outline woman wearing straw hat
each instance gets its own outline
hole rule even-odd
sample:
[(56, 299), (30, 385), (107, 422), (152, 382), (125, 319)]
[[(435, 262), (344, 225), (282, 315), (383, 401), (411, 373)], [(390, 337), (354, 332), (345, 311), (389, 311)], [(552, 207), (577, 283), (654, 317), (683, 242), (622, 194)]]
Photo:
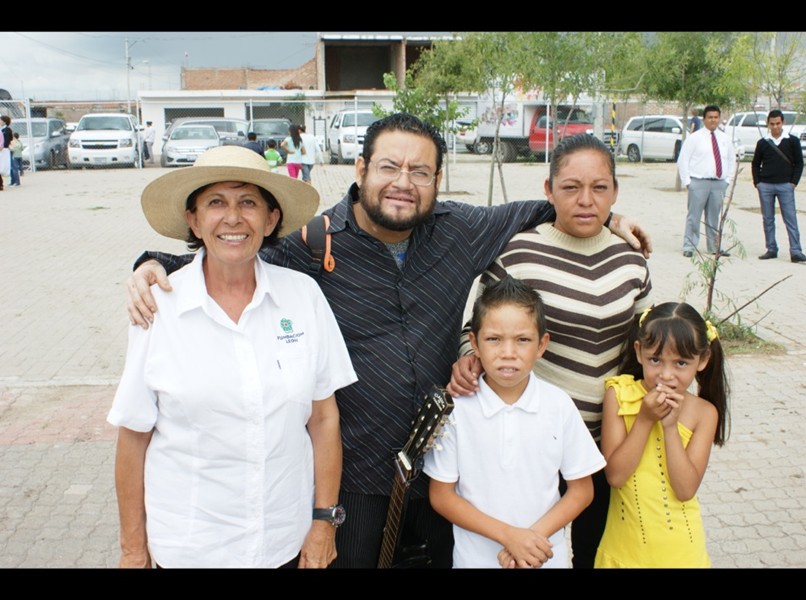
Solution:
[(198, 252), (193, 262), (171, 275), (173, 294), (151, 289), (159, 297), (160, 312), (149, 330), (131, 326), (125, 369), (107, 420), (119, 428), (116, 462), (116, 482), (121, 524), (121, 566), (181, 567), (326, 567), (335, 557), (335, 528), (344, 518), (337, 505), (342, 451), (335, 390), (357, 381), (336, 321), (317, 284), (310, 277), (257, 260), (257, 250), (305, 224), (318, 208), (319, 196), (312, 186), (270, 172), (264, 158), (239, 146), (223, 146), (206, 151), (191, 168), (167, 173), (146, 186), (141, 204), (149, 224), (162, 235), (187, 241), (190, 248)]

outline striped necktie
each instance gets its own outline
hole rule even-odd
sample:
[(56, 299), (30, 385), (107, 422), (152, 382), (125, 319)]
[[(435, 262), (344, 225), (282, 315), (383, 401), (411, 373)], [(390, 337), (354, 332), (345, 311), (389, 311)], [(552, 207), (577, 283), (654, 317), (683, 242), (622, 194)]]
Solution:
[(718, 179), (722, 179), (722, 166), (720, 153), (718, 144), (715, 135), (715, 133), (711, 130), (711, 138), (712, 146), (716, 168), (716, 175)]

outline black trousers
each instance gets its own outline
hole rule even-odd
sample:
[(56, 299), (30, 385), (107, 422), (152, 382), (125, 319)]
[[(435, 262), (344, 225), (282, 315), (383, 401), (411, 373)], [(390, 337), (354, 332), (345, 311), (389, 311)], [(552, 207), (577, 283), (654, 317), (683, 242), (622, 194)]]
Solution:
[[(610, 487), (607, 482), (605, 472), (602, 470), (591, 476), (594, 488), (594, 497), (591, 503), (573, 522), (571, 530), (571, 539), (573, 555), (572, 562), (573, 568), (593, 568), (596, 553), (605, 528), (609, 504), (610, 492)], [(565, 481), (561, 479), (560, 484), (560, 490), (561, 494), (565, 492), (566, 486)]]
[[(337, 559), (332, 563), (331, 568), (377, 568), (389, 501), (389, 496), (371, 495), (341, 492), (340, 500), (346, 511), (346, 522), (338, 529), (336, 537)], [(401, 545), (410, 551), (402, 556), (410, 559), (407, 565), (413, 567), (450, 568), (452, 564), (453, 536), (451, 524), (432, 509), (427, 498), (409, 500), (404, 520), (401, 526)], [(430, 564), (424, 564), (423, 556), (430, 558)]]

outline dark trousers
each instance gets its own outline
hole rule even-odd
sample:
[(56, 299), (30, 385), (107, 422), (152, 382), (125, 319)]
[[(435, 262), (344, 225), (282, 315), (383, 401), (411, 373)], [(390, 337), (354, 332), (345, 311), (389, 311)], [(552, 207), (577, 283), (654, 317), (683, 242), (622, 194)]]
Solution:
[[(331, 564), (332, 568), (377, 568), (390, 497), (341, 492), (340, 500), (346, 511), (346, 522), (338, 529), (336, 537), (337, 559)], [(423, 543), (427, 543), (427, 555), (430, 559), (430, 568), (450, 568), (452, 564), (453, 536), (451, 524), (434, 511), (426, 498), (409, 500), (404, 521), (401, 527), (401, 542), (404, 547), (410, 547), (412, 559), (409, 566), (427, 566), (419, 559), (423, 554), (418, 547)]]
[[(610, 487), (607, 482), (605, 472), (602, 470), (591, 476), (594, 488), (594, 498), (590, 505), (573, 521), (571, 529), (571, 539), (573, 555), (572, 562), (573, 568), (593, 568), (596, 553), (606, 525), (610, 494)], [(560, 492), (564, 495), (566, 487), (565, 481), (561, 480), (560, 485)]]

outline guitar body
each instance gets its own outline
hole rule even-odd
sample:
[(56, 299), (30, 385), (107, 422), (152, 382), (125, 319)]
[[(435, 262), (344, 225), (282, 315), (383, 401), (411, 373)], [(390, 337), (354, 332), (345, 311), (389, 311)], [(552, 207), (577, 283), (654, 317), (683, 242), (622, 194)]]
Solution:
[(441, 428), (454, 406), (452, 397), (444, 390), (435, 386), (426, 398), (413, 424), (412, 430), (404, 447), (396, 454), (395, 461), (396, 468), (378, 564), (378, 568), (404, 568), (427, 567), (431, 561), (427, 551), (427, 544), (400, 545), (400, 527), (403, 520), (411, 484), (421, 471), (424, 454), (432, 447)]

